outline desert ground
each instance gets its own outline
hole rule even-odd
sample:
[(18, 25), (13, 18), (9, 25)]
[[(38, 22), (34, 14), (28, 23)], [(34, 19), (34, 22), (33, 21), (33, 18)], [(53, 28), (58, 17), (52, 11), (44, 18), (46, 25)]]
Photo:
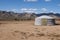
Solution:
[[(48, 26), (36, 26), (34, 25), (34, 21), (0, 21), (0, 40), (60, 40), (60, 25)], [(60, 22), (59, 21), (59, 23), (60, 23)]]

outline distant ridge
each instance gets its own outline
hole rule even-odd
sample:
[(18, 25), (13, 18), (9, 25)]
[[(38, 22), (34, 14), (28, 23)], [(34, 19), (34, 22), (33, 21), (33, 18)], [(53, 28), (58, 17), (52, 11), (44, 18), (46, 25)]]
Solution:
[(60, 17), (60, 13), (55, 13), (57, 14), (51, 13), (39, 13), (41, 14), (36, 14), (36, 16), (47, 15), (54, 15)]

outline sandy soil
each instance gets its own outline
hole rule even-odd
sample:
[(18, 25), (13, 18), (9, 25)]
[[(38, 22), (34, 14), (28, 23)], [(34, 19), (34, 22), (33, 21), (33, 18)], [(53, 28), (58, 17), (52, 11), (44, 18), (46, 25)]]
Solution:
[(60, 25), (50, 26), (36, 26), (34, 25), (34, 21), (0, 21), (0, 40), (60, 40)]

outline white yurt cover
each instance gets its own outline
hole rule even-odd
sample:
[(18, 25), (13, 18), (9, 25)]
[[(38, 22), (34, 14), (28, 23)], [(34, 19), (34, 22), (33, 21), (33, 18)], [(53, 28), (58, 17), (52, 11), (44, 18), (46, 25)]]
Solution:
[(53, 19), (55, 18), (48, 16), (45, 15), (35, 18), (35, 25), (41, 25), (41, 19), (44, 19), (42, 18), (47, 19)]

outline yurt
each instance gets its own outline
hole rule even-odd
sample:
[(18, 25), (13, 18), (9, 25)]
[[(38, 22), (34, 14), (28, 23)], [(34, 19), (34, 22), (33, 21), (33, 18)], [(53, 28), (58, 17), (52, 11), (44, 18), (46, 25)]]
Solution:
[(45, 15), (42, 15), (42, 16), (35, 18), (35, 23), (33, 24), (38, 25), (55, 25), (55, 19), (53, 17)]

